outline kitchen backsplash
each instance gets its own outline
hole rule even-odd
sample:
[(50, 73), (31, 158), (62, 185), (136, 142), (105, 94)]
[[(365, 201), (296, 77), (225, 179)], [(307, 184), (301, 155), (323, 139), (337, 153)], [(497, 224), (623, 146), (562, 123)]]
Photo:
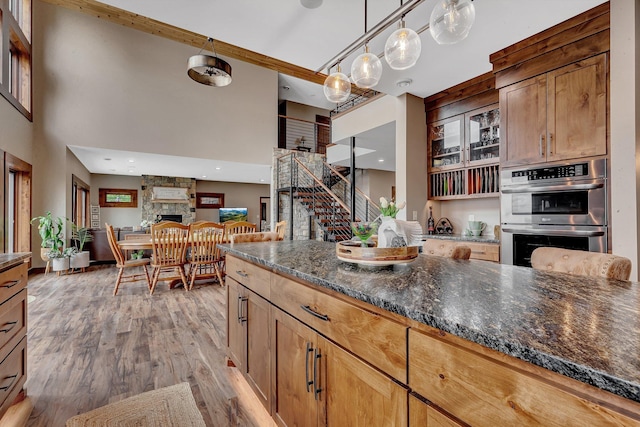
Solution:
[[(432, 201), (427, 203), (433, 206), (433, 214), (435, 222), (442, 217), (449, 219), (453, 227), (455, 234), (462, 234), (466, 228), (469, 220), (469, 216), (473, 215), (475, 221), (484, 221), (487, 225), (485, 231), (482, 235), (493, 236), (494, 225), (500, 225), (500, 203), (499, 198), (488, 198), (484, 199), (462, 200), (454, 200), (442, 202)], [(424, 223), (422, 227), (426, 230)]]

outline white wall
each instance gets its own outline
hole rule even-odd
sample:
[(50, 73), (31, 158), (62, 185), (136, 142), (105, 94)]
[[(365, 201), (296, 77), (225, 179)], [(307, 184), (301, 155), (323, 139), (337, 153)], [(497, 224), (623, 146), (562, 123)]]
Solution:
[[(392, 187), (395, 186), (396, 178), (396, 173), (394, 172), (370, 169), (366, 171), (367, 188), (369, 197), (373, 200), (374, 203), (379, 204), (380, 197), (384, 197), (388, 200), (390, 200), (392, 195)], [(398, 199), (401, 203), (403, 200)]]
[(3, 97), (0, 95), (0, 149), (13, 155), (28, 163), (33, 164), (32, 143), (32, 136), (33, 128), (32, 123), (28, 120)]
[(612, 252), (632, 260), (631, 280), (637, 280), (640, 261), (640, 252), (638, 246), (640, 239), (640, 226), (638, 214), (640, 210), (640, 131), (637, 126), (640, 121), (640, 86), (638, 82), (640, 75), (638, 44), (640, 28), (640, 7), (637, 1), (621, 0), (612, 0), (610, 4), (611, 10), (610, 94), (611, 160), (610, 180), (612, 210), (611, 208), (610, 231), (612, 235)]
[[(260, 205), (260, 197), (270, 197), (270, 184), (252, 184), (223, 182), (205, 181), (196, 181), (196, 192), (224, 193), (224, 207), (231, 207), (248, 208), (248, 221), (259, 225)], [(205, 220), (218, 222), (218, 209), (196, 209), (196, 220)]]

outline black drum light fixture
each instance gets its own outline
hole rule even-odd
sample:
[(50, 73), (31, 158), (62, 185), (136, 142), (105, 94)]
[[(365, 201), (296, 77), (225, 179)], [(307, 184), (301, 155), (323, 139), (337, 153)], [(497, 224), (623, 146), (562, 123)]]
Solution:
[[(209, 37), (198, 54), (191, 56), (188, 61), (188, 72), (189, 77), (199, 83), (204, 84), (209, 86), (220, 87), (226, 86), (230, 84), (232, 80), (232, 70), (230, 65), (225, 61), (217, 57), (213, 43), (213, 38)], [(211, 50), (215, 56), (201, 54), (208, 42), (211, 46)]]

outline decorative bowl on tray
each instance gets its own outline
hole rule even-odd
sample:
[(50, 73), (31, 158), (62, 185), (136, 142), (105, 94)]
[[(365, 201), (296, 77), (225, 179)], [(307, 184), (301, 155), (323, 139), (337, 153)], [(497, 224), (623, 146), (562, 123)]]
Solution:
[(371, 266), (385, 266), (410, 262), (417, 258), (419, 251), (419, 247), (415, 246), (394, 247), (388, 248), (366, 247), (362, 247), (359, 241), (345, 241), (336, 243), (336, 254), (339, 260), (359, 264)]

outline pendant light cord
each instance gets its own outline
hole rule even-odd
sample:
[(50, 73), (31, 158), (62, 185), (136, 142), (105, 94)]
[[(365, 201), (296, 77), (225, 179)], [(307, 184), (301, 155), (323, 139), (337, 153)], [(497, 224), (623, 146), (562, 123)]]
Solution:
[(204, 49), (207, 45), (207, 43), (210, 43), (211, 45), (211, 49), (215, 57), (217, 58), (217, 55), (215, 50), (214, 43), (213, 44), (214, 39), (212, 37), (208, 37), (207, 40), (206, 40), (198, 53), (198, 55), (201, 54)]

